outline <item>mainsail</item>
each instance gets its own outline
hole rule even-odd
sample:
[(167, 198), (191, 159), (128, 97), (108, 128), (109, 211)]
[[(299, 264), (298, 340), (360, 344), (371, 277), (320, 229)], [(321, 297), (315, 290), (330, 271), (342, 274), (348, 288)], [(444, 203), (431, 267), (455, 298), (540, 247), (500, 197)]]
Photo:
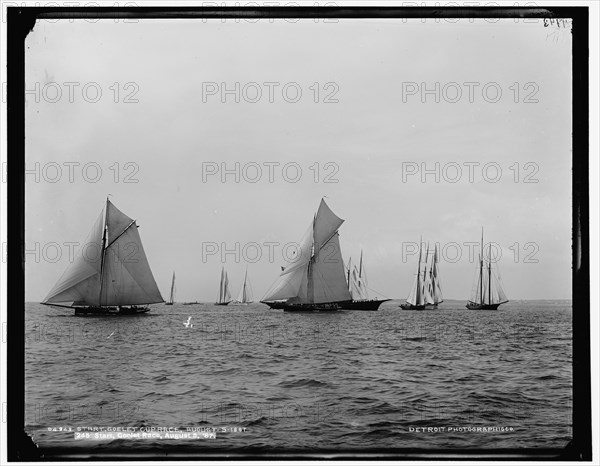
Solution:
[(344, 220), (336, 216), (322, 199), (318, 210), (310, 227), (299, 244), (296, 256), (283, 270), (278, 279), (267, 292), (262, 301), (268, 302), (287, 299), (289, 303), (308, 304), (332, 303), (352, 300), (346, 281), (340, 247), (338, 230)]
[(426, 297), (427, 288), (426, 288), (424, 279), (425, 271), (421, 272), (422, 258), (422, 241), (420, 241), (419, 254), (418, 264), (418, 268), (416, 276), (408, 298), (407, 299), (407, 303), (416, 306), (422, 306), (427, 302)]
[(231, 302), (231, 294), (229, 289), (229, 285), (228, 276), (223, 266), (222, 268), (220, 284), (219, 296), (216, 304), (223, 304)]
[(238, 303), (253, 303), (252, 289), (248, 277), (247, 268), (246, 270), (243, 283), (236, 301)]
[(153, 276), (142, 245), (136, 222), (119, 210), (107, 199), (105, 207), (96, 221), (74, 262), (70, 265), (44, 300), (43, 304), (72, 304), (94, 306), (118, 306), (148, 304), (164, 302)]

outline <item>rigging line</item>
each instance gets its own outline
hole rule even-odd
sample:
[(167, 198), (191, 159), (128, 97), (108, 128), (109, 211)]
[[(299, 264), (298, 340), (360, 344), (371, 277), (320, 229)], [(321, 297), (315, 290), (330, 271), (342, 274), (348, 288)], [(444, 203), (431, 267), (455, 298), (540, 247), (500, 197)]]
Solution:
[[(337, 228), (336, 230), (323, 244), (318, 248), (317, 255), (326, 244), (337, 234), (339, 235)], [(315, 255), (317, 254), (313, 254), (313, 258)]]
[(132, 220), (132, 221), (120, 234), (105, 247), (105, 249), (107, 249), (124, 234), (135, 222), (135, 220)]

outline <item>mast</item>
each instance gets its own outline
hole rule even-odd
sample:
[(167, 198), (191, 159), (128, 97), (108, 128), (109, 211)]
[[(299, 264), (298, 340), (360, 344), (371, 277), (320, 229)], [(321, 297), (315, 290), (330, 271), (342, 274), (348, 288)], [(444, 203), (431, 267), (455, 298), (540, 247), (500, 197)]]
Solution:
[(224, 290), (224, 266), (222, 266), (222, 270), (220, 279), (220, 283), (219, 298), (218, 303), (223, 302)]
[(347, 278), (349, 291), (352, 293), (351, 284), (351, 258), (350, 256), (348, 263), (348, 269)]
[(422, 237), (420, 237), (419, 254), (418, 270), (417, 275), (417, 280), (416, 301), (415, 305), (419, 305), (421, 301), (421, 288), (420, 275), (422, 255)]
[(247, 302), (248, 298), (247, 297), (246, 289), (247, 275), (247, 266), (246, 268), (243, 285), (242, 290), (243, 295), (242, 296), (242, 302)]
[(439, 271), (438, 266), (438, 247), (437, 242), (434, 246), (434, 252), (432, 260), (431, 279), (431, 283), (433, 295), (433, 299), (436, 305), (444, 300), (441, 299), (441, 289), (439, 284), (438, 275)]
[(173, 303), (174, 301), (174, 295), (175, 277), (175, 272), (173, 272), (172, 279), (172, 283), (170, 297), (170, 302)]
[(312, 253), (311, 258), (308, 265), (307, 272), (307, 295), (309, 303), (314, 303), (314, 288), (313, 265), (315, 260), (318, 253), (317, 248), (321, 246), (315, 244), (315, 230), (316, 214), (314, 214), (312, 226), (312, 234), (313, 238), (312, 245)]
[(359, 270), (359, 278), (362, 279), (363, 263), (363, 250), (361, 249), (360, 261)]
[(488, 298), (489, 304), (492, 304), (491, 285), (491, 242), (489, 248), (488, 267)]
[(480, 280), (480, 303), (483, 304), (483, 226), (482, 229), (481, 243), (480, 264), (480, 272), (479, 276)]
[(98, 304), (100, 307), (102, 304), (102, 296), (103, 284), (104, 268), (106, 245), (106, 235), (108, 227), (108, 206), (109, 200), (107, 195), (105, 210), (105, 217), (103, 229), (102, 247), (101, 254), (100, 284)]

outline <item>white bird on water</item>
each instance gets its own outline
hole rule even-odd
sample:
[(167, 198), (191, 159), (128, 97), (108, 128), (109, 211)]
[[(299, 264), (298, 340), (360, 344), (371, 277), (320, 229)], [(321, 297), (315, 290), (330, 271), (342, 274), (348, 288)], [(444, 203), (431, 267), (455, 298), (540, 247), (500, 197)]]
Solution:
[(190, 327), (188, 328), (193, 328), (193, 324), (190, 323), (191, 319), (191, 316), (189, 316), (187, 322), (184, 322), (184, 326), (187, 328)]

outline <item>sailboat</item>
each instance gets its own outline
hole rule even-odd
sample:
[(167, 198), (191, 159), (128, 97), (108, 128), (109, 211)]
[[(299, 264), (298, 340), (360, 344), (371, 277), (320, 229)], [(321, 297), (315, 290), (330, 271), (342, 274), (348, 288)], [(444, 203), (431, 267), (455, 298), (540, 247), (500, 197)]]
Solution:
[(434, 252), (431, 265), (429, 270), (429, 274), (426, 278), (426, 284), (428, 291), (426, 295), (429, 299), (425, 305), (425, 309), (437, 309), (439, 303), (443, 302), (443, 296), (439, 274), (439, 260), (438, 247), (436, 243), (434, 248)]
[(222, 268), (220, 284), (219, 295), (216, 305), (228, 305), (231, 301), (231, 294), (229, 289), (229, 285), (228, 276), (223, 266)]
[(253, 302), (252, 292), (252, 288), (248, 279), (247, 267), (246, 270), (243, 283), (238, 296), (236, 300), (234, 300), (232, 304), (240, 305), (244, 305), (249, 304)]
[(175, 272), (173, 272), (172, 278), (171, 289), (169, 299), (165, 304), (166, 305), (172, 305), (174, 304), (175, 294)]
[(312, 222), (300, 243), (298, 252), (295, 257), (281, 272), (279, 277), (267, 292), (261, 301), (273, 308), (291, 312), (339, 311), (352, 300), (346, 281), (339, 240), (338, 230), (344, 220), (335, 215), (322, 198)]
[(378, 300), (369, 298), (366, 272), (363, 266), (363, 251), (361, 250), (360, 260), (358, 269), (356, 266), (352, 267), (351, 258), (348, 263), (347, 274), (347, 279), (348, 287), (352, 300), (350, 303), (346, 303), (342, 305), (342, 308), (348, 310), (369, 310), (373, 311), (378, 310), (379, 306), (384, 302), (389, 301), (389, 299)]
[(106, 203), (87, 238), (83, 244), (85, 248), (70, 265), (41, 304), (59, 307), (73, 308), (76, 315), (116, 315), (144, 313), (150, 311), (149, 304), (164, 302), (154, 278), (144, 251), (136, 222), (115, 207), (107, 197)]
[(422, 261), (422, 240), (419, 249), (419, 257), (417, 271), (409, 296), (404, 304), (399, 305), (401, 308), (407, 310), (414, 310), (437, 309), (438, 304), (443, 301), (442, 296), (439, 278), (439, 268), (438, 263), (437, 244), (433, 256), (432, 263), (428, 272), (427, 268), (429, 265), (429, 245), (427, 248), (425, 262)]
[(489, 248), (488, 259), (484, 261), (483, 254), (483, 230), (482, 228), (481, 247), (481, 252), (479, 256), (477, 275), (472, 292), (471, 297), (466, 306), (468, 309), (481, 310), (497, 310), (500, 305), (509, 302), (503, 289), (499, 273), (493, 272), (492, 269), (491, 242)]

